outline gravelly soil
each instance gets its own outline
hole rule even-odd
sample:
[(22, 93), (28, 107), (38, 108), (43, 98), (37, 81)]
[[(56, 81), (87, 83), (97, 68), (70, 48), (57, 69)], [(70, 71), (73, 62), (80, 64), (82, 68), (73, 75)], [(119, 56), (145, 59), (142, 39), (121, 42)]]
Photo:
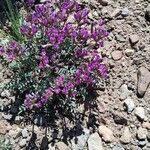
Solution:
[[(105, 48), (100, 50), (109, 67), (109, 77), (108, 84), (105, 88), (105, 91), (98, 91), (99, 97), (97, 98), (98, 102), (98, 111), (88, 112), (84, 119), (85, 120), (82, 126), (85, 130), (86, 134), (82, 134), (78, 136), (80, 142), (75, 143), (74, 141), (68, 142), (68, 147), (63, 140), (63, 142), (58, 142), (59, 138), (54, 145), (49, 144), (49, 150), (57, 149), (59, 150), (66, 149), (80, 150), (84, 149), (95, 150), (150, 150), (150, 144), (150, 87), (148, 87), (150, 82), (150, 22), (145, 19), (145, 12), (149, 9), (150, 1), (148, 0), (98, 0), (83, 0), (81, 2), (91, 8), (91, 12), (90, 16), (92, 20), (99, 18), (100, 15), (106, 21), (106, 25), (110, 33), (108, 40), (105, 43)], [(24, 149), (25, 145), (30, 140), (32, 128), (32, 125), (21, 126), (16, 124), (10, 125), (4, 118), (10, 119), (2, 113), (0, 113), (0, 134), (10, 138), (14, 150)], [(44, 136), (45, 129), (35, 126), (35, 133), (37, 133), (36, 145), (40, 145), (41, 141)], [(9, 74), (6, 69), (0, 66), (0, 83), (9, 81)], [(89, 114), (92, 114), (96, 120), (93, 126), (96, 129), (88, 128)], [(6, 99), (1, 93), (1, 100), (0, 105), (8, 104), (11, 98), (7, 92), (8, 96)], [(51, 141), (52, 130), (48, 130), (49, 141)], [(91, 136), (92, 132), (97, 132), (100, 134), (95, 134)], [(62, 132), (61, 128), (57, 131)]]

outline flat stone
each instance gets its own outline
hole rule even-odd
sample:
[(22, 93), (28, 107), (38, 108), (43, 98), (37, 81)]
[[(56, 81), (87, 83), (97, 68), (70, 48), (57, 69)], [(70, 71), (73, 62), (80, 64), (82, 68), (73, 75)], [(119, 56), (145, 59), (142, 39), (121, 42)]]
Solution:
[(63, 142), (60, 142), (56, 143), (56, 146), (57, 150), (72, 150)]
[(127, 98), (124, 102), (124, 104), (126, 107), (128, 113), (130, 113), (134, 110), (135, 106), (135, 105), (132, 99), (131, 98)]
[(147, 143), (146, 140), (141, 140), (143, 141), (138, 141), (138, 145), (141, 147), (144, 147), (146, 144)]
[(72, 147), (73, 150), (83, 150), (90, 135), (90, 131), (88, 129), (84, 128), (83, 131), (84, 133), (76, 137), (78, 139), (77, 142), (75, 138), (74, 137), (71, 141)]
[(122, 52), (117, 50), (115, 51), (114, 51), (111, 53), (112, 57), (115, 61), (120, 60), (122, 57)]
[(102, 143), (102, 141), (98, 133), (95, 133), (91, 135), (90, 136), (88, 140), (88, 150), (104, 150)]
[(143, 107), (136, 107), (135, 110), (135, 114), (139, 119), (144, 120), (145, 116), (145, 112)]
[(128, 97), (131, 93), (129, 90), (127, 85), (126, 84), (122, 84), (124, 85), (121, 85), (120, 89), (121, 95), (120, 96), (124, 99), (128, 98)]
[(107, 127), (102, 125), (103, 126), (99, 126), (98, 131), (100, 135), (105, 142), (111, 142), (115, 139), (114, 138), (112, 130)]
[(126, 49), (125, 52), (126, 56), (129, 56), (127, 57), (132, 56), (134, 55), (134, 49)]
[(125, 127), (122, 135), (120, 140), (123, 144), (127, 144), (130, 143), (132, 138), (131, 135), (130, 131), (128, 127)]
[(133, 35), (130, 35), (129, 39), (131, 43), (131, 44), (136, 45), (134, 44), (138, 43), (139, 39), (139, 36), (136, 34), (131, 34)]
[(140, 140), (145, 140), (147, 136), (148, 132), (147, 133), (147, 129), (140, 127), (139, 128), (137, 132), (137, 138)]
[(137, 74), (138, 80), (138, 96), (143, 97), (150, 83), (150, 73), (148, 69), (144, 67), (140, 67)]
[(1, 97), (5, 98), (9, 98), (11, 94), (10, 94), (9, 90), (5, 90), (1, 93)]
[(11, 114), (7, 114), (7, 115), (4, 114), (2, 115), (4, 119), (5, 118), (7, 120), (11, 120), (13, 116)]

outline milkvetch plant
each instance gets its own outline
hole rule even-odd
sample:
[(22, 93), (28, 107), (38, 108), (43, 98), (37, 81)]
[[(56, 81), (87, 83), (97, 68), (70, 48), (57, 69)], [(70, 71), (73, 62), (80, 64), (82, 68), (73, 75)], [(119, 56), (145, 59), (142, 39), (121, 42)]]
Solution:
[(107, 78), (108, 71), (107, 66), (103, 63), (103, 59), (98, 51), (99, 48), (103, 46), (104, 41), (108, 35), (108, 33), (105, 28), (104, 22), (100, 20), (93, 22), (89, 19), (89, 9), (80, 7), (80, 4), (73, 0), (52, 0), (45, 3), (36, 5), (34, 10), (31, 9), (34, 4), (34, 0), (28, 0), (27, 4), (28, 8), (28, 16), (24, 20), (20, 30), (21, 33), (24, 38), (23, 42), (11, 40), (8, 44), (0, 47), (0, 54), (8, 61), (9, 67), (13, 73), (11, 81), (8, 88), (20, 95), (24, 102), (25, 107), (29, 109), (39, 109), (45, 107), (50, 103), (52, 103), (57, 99), (60, 105), (62, 105), (68, 109), (72, 106), (80, 101), (84, 101), (85, 96), (88, 92), (88, 90), (93, 88), (99, 78)]

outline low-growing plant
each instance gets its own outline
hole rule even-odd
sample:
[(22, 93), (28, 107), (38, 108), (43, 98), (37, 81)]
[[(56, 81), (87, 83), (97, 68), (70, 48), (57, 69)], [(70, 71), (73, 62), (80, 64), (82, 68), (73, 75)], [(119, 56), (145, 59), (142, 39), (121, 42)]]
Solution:
[(12, 150), (12, 146), (10, 140), (7, 138), (0, 138), (0, 149), (3, 150)]
[(12, 40), (6, 45), (0, 47), (0, 53), (8, 62), (10, 70), (13, 72), (12, 78), (10, 83), (7, 87), (19, 95), (21, 101), (23, 98), (23, 105), (28, 109), (33, 110), (37, 110), (48, 107), (49, 104), (53, 104), (54, 108), (63, 107), (63, 112), (69, 111), (73, 112), (74, 109), (79, 102), (84, 102), (85, 98), (89, 91), (95, 87), (100, 78), (107, 78), (108, 70), (106, 64), (103, 63), (102, 57), (99, 51), (99, 48), (103, 47), (103, 43), (108, 34), (105, 28), (104, 22), (101, 19), (96, 21), (91, 21), (88, 16), (90, 11), (86, 8), (83, 8), (80, 4), (73, 0), (52, 0), (45, 3), (36, 5), (34, 10), (31, 9), (34, 4), (34, 0), (28, 0), (28, 16), (24, 20), (22, 25), (20, 31), (25, 40), (23, 42)]

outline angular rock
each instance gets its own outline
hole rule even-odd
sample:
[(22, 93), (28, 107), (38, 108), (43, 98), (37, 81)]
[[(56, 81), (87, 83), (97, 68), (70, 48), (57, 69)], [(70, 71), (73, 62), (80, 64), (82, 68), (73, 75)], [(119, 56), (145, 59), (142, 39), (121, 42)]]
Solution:
[(25, 147), (27, 143), (26, 139), (22, 139), (19, 143), (19, 145), (21, 148)]
[(126, 106), (128, 114), (129, 113), (131, 113), (135, 107), (135, 105), (132, 99), (131, 98), (127, 98), (124, 102), (125, 107)]
[(133, 55), (134, 53), (134, 49), (126, 49), (125, 52), (126, 56), (128, 56), (128, 57)]
[(56, 149), (59, 150), (72, 150), (63, 142), (60, 142), (56, 143)]
[(27, 128), (24, 128), (21, 133), (22, 133), (22, 137), (25, 138), (27, 138), (29, 136)]
[(114, 115), (113, 113), (113, 118), (115, 123), (118, 124), (123, 125), (127, 125), (127, 119), (125, 115), (123, 114), (119, 114), (115, 113)]
[(111, 53), (112, 57), (115, 61), (120, 60), (122, 57), (122, 52), (117, 50), (115, 51), (114, 51)]
[(83, 150), (88, 139), (90, 134), (90, 131), (89, 130), (85, 128), (83, 131), (84, 133), (82, 135), (78, 136), (77, 137), (78, 140), (76, 142), (74, 137), (71, 141), (72, 147), (73, 150)]
[(13, 116), (14, 115), (9, 114), (5, 115), (6, 114), (1, 115), (7, 120), (11, 120)]
[(135, 110), (135, 114), (139, 119), (144, 120), (145, 116), (145, 112), (143, 107), (136, 107)]
[(138, 92), (138, 96), (143, 97), (150, 83), (150, 73), (148, 69), (144, 67), (140, 67), (137, 74), (138, 80), (138, 86), (137, 90)]
[(121, 95), (120, 96), (124, 99), (126, 99), (131, 93), (129, 90), (127, 85), (126, 84), (122, 84), (124, 85), (121, 85), (120, 89)]
[(147, 136), (148, 132), (147, 133), (147, 129), (140, 127), (139, 128), (137, 132), (137, 138), (140, 140), (145, 140)]
[(132, 138), (131, 135), (130, 131), (128, 127), (125, 127), (123, 132), (123, 136), (122, 134), (120, 141), (124, 144), (126, 144), (130, 143)]
[(103, 126), (99, 126), (98, 131), (100, 135), (101, 137), (102, 135), (102, 139), (106, 142), (112, 142), (114, 139), (113, 132), (111, 131), (112, 130), (107, 127), (102, 125)]
[(121, 14), (123, 17), (127, 17), (129, 14), (129, 10), (126, 6), (124, 9), (123, 7)]
[(134, 35), (130, 35), (129, 39), (132, 45), (136, 45), (134, 44), (138, 43), (139, 39), (139, 36), (136, 34), (132, 34)]
[(91, 135), (90, 136), (88, 140), (88, 150), (104, 150), (101, 139), (98, 133), (95, 133)]

